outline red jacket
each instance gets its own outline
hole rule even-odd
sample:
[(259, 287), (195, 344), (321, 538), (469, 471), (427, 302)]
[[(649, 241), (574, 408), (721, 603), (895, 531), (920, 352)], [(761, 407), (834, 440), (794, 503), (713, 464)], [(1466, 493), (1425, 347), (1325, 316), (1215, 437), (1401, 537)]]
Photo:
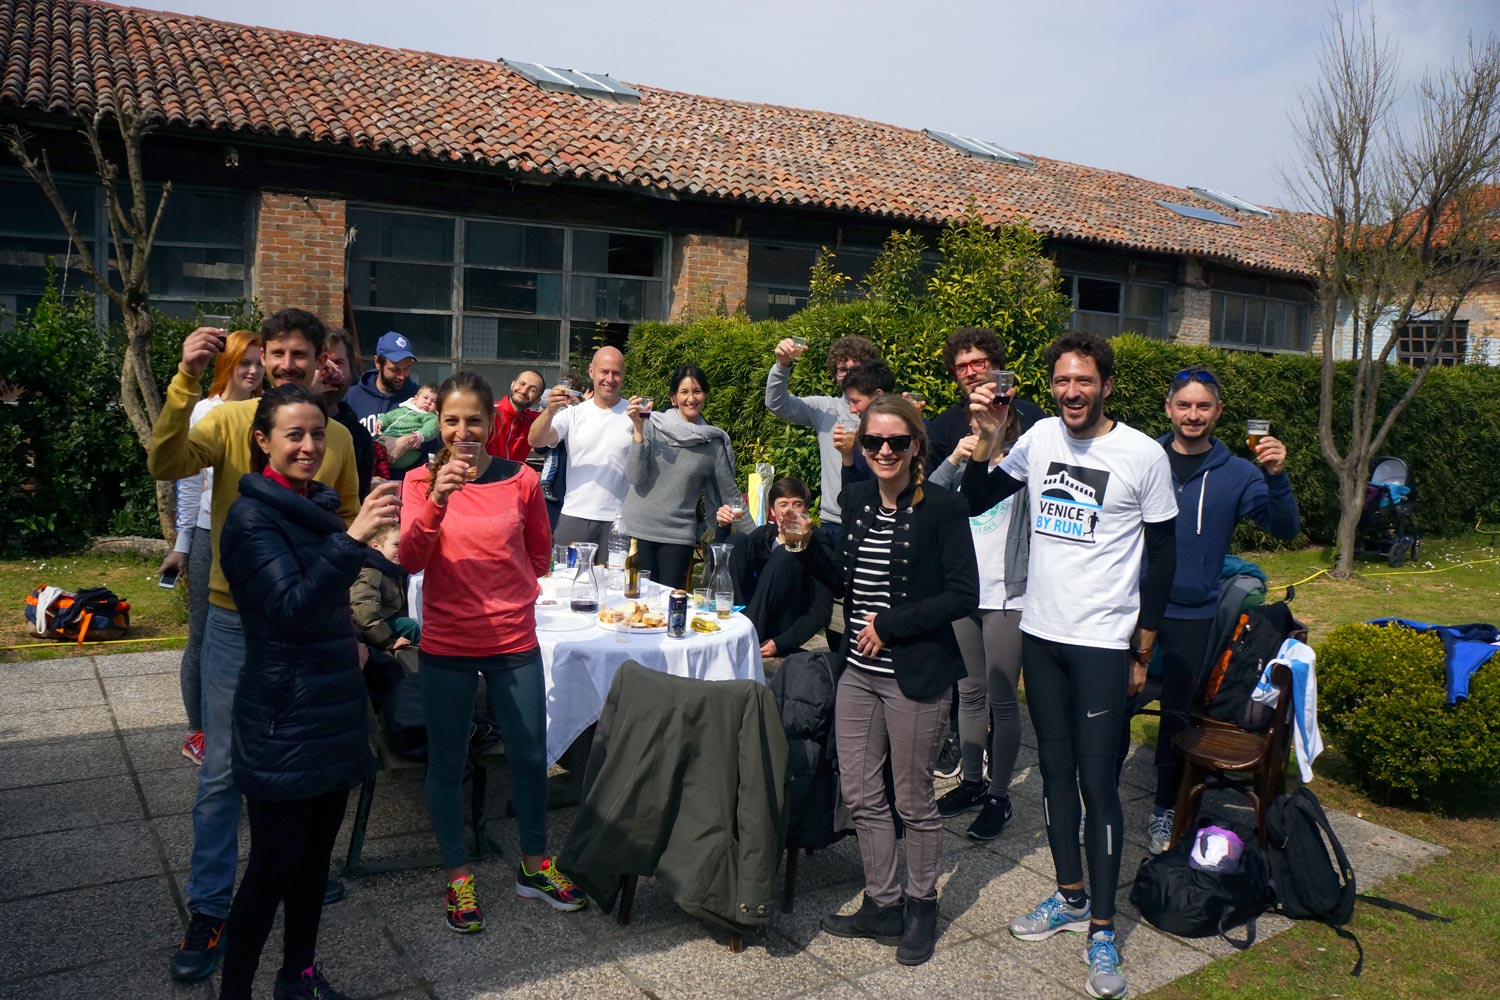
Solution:
[(511, 398), (508, 394), (495, 404), (494, 422), (491, 435), (486, 444), (486, 451), (492, 456), (524, 463), (532, 450), (528, 440), (529, 430), (539, 414), (529, 410), (517, 413)]

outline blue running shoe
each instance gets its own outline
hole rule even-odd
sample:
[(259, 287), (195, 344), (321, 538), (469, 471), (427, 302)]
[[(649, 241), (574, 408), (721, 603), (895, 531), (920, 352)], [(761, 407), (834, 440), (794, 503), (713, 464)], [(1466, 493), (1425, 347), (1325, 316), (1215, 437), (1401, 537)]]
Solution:
[(1101, 930), (1091, 933), (1086, 956), (1090, 969), (1085, 985), (1086, 993), (1096, 1000), (1117, 1000), (1126, 996), (1127, 986), (1125, 978), (1120, 970), (1121, 962), (1112, 930)]
[(1009, 925), (1010, 933), (1021, 941), (1040, 941), (1060, 932), (1085, 932), (1089, 929), (1091, 912), (1088, 904), (1077, 910), (1070, 908), (1059, 892), (1040, 902), (1029, 914), (1012, 920)]

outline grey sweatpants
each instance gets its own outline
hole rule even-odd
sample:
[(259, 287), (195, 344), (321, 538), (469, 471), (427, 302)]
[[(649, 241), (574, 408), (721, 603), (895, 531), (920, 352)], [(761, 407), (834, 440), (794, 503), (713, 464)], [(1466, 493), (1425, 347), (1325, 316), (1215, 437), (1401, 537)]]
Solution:
[(962, 760), (962, 780), (975, 783), (981, 779), (986, 738), (990, 744), (990, 795), (1006, 799), (1022, 737), (1017, 688), (1021, 673), (1021, 610), (980, 610), (976, 615), (955, 621), (953, 626), (968, 675), (959, 681), (959, 731)]
[(903, 895), (898, 876), (895, 830), (882, 773), (888, 756), (892, 767), (896, 808), (905, 826), (907, 862), (906, 896), (920, 900), (935, 900), (937, 880), (942, 870), (942, 822), (935, 804), (932, 769), (948, 726), (949, 693), (922, 702), (903, 696), (896, 680), (848, 666), (840, 679), (836, 700), (835, 735), (840, 764), (842, 792), (854, 819), (869, 897), (882, 907), (897, 904)]

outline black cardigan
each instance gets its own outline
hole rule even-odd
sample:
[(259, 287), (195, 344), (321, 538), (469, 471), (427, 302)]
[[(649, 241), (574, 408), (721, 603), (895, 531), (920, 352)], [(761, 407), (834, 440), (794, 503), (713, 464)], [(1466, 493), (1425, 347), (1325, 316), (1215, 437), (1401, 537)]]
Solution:
[(372, 550), (349, 537), (337, 512), (340, 500), (338, 492), (319, 482), (307, 499), (262, 475), (246, 474), (221, 531), (220, 560), (242, 621), (246, 652), (233, 705), (233, 770), (237, 785), (248, 798), (297, 800), (360, 784), (370, 770), (365, 687), (359, 664), (357, 636), (350, 608), (349, 589)]
[[(905, 495), (896, 513), (891, 565), (891, 608), (877, 613), (874, 631), (890, 649), (899, 688), (907, 697), (923, 701), (943, 694), (966, 673), (951, 623), (976, 612), (979, 601), (979, 581), (966, 501), (952, 492), (929, 483), (922, 486), (923, 502), (913, 506)], [(852, 575), (860, 546), (874, 522), (880, 503), (877, 481), (848, 484), (840, 495), (844, 534), (841, 554), (836, 557), (824, 546), (809, 544), (801, 555), (810, 572), (827, 585), (836, 597), (843, 598), (846, 623), (851, 617)], [(852, 634), (846, 633), (839, 655), (846, 661)]]

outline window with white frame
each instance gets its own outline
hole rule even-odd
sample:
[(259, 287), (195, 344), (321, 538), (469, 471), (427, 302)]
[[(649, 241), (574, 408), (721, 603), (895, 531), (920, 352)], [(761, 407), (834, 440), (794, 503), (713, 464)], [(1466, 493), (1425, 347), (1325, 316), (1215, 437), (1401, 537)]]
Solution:
[(583, 356), (604, 343), (622, 346), (633, 323), (661, 319), (665, 313), (666, 240), (659, 235), (609, 231), (417, 213), (351, 206), (347, 280), (362, 350), (371, 357), (378, 337), (392, 329), (410, 338), (420, 379), (441, 380), (456, 366), (480, 372), (501, 393), (518, 371), (536, 369), (550, 382), (574, 352)]
[(1436, 366), (1456, 366), (1465, 363), (1468, 352), (1468, 322), (1463, 320), (1453, 321), (1445, 333), (1443, 320), (1430, 320), (1412, 322), (1400, 328), (1396, 350), (1398, 362), (1420, 367), (1428, 364), (1428, 354), (1437, 348), (1430, 362)]

